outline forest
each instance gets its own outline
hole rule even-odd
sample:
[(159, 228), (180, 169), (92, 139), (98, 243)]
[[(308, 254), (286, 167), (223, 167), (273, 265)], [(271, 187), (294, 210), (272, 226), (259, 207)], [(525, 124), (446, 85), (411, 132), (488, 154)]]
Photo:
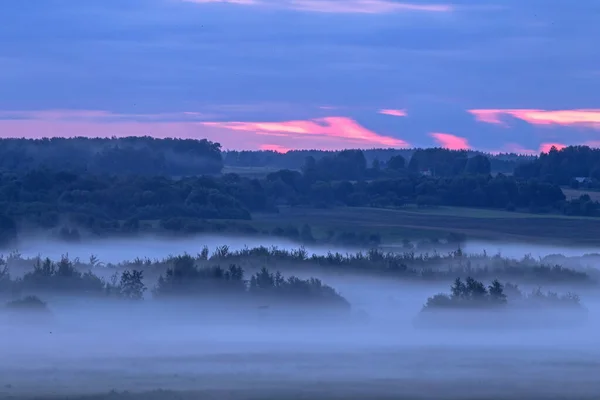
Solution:
[[(106, 139), (39, 139), (0, 139), (0, 243), (9, 244), (21, 231), (42, 230), (58, 231), (64, 238), (78, 238), (80, 228), (95, 235), (128, 234), (160, 230), (176, 233), (195, 233), (206, 231), (214, 220), (249, 221), (256, 212), (277, 213), (281, 206), (320, 208), (349, 207), (402, 208), (410, 204), (424, 209), (444, 206), (497, 209), (518, 212), (596, 217), (600, 215), (600, 204), (586, 193), (568, 200), (560, 185), (574, 180), (573, 174), (585, 176), (593, 186), (596, 159), (600, 160), (597, 150), (581, 147), (553, 150), (533, 160), (520, 163), (513, 175), (493, 174), (490, 158), (485, 155), (439, 149), (416, 149), (408, 160), (400, 153), (384, 161), (374, 160), (369, 166), (364, 150), (346, 150), (317, 157), (309, 154), (300, 170), (286, 169), (267, 173), (259, 179), (233, 173), (215, 174), (224, 166), (219, 144), (206, 141), (140, 138)], [(570, 180), (551, 173), (556, 169), (568, 174)], [(566, 163), (573, 166), (570, 170), (558, 166)]]

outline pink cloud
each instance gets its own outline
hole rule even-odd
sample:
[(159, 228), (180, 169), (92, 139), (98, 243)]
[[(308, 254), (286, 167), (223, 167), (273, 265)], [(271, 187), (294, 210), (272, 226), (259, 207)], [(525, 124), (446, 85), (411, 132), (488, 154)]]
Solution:
[(377, 112), (380, 114), (394, 116), (398, 117), (402, 117), (407, 116), (407, 112), (405, 110), (399, 109), (382, 109)]
[(286, 153), (292, 149), (290, 149), (280, 145), (274, 144), (264, 144), (258, 147), (262, 150), (267, 150), (274, 151), (280, 153)]
[(273, 134), (280, 135), (285, 134), (291, 138), (296, 138), (304, 136), (313, 138), (317, 140), (320, 138), (334, 138), (343, 140), (346, 146), (363, 147), (367, 146), (400, 147), (408, 147), (408, 143), (400, 139), (380, 135), (360, 125), (355, 121), (349, 118), (343, 117), (328, 117), (310, 120), (303, 120), (276, 122), (211, 122), (203, 123), (207, 126), (216, 127), (237, 131), (251, 132), (261, 135), (269, 135)]
[(434, 138), (442, 147), (452, 150), (458, 150), (469, 149), (470, 146), (466, 138), (461, 137), (446, 133), (431, 133), (430, 136)]
[(527, 155), (538, 155), (541, 153), (548, 153), (552, 147), (556, 147), (559, 151), (560, 150), (568, 146), (561, 143), (542, 143), (537, 150), (533, 149), (528, 149), (516, 143), (508, 143), (499, 150), (487, 151), (492, 154), (507, 153), (513, 153)]
[(469, 111), (478, 121), (493, 124), (506, 125), (502, 118), (508, 116), (522, 120), (535, 125), (551, 125), (574, 126), (579, 126), (597, 129), (600, 129), (600, 109), (584, 109), (562, 110), (519, 109), (474, 109)]
[(453, 11), (453, 6), (449, 4), (422, 4), (397, 2), (389, 0), (182, 0), (180, 1), (199, 4), (216, 3), (223, 3), (243, 5), (253, 5), (283, 8), (288, 8), (302, 11), (326, 13), (348, 13), (377, 14), (399, 12), (449, 12)]
[[(105, 111), (93, 111), (60, 110), (60, 111), (0, 112), (0, 137), (18, 137), (31, 138), (54, 137), (99, 137), (150, 136), (160, 138), (172, 137), (198, 139), (206, 138), (221, 143), (225, 149), (259, 149), (265, 146), (277, 146), (278, 151), (293, 149), (309, 149), (313, 148), (336, 150), (351, 147), (408, 147), (407, 143), (399, 139), (380, 135), (360, 125), (354, 120), (343, 117), (332, 117), (303, 121), (265, 122), (205, 122), (206, 115), (194, 112), (159, 114), (116, 114)], [(265, 136), (270, 136), (269, 144), (265, 144)]]
[(566, 144), (556, 143), (543, 143), (540, 145), (539, 152), (542, 153), (549, 153), (553, 146), (554, 147), (558, 150), (560, 150), (568, 146), (564, 145)]
[(289, 2), (291, 7), (299, 10), (330, 13), (361, 13), (372, 14), (413, 11), (430, 12), (449, 12), (453, 9), (451, 5), (441, 4), (432, 4), (428, 5), (424, 4), (402, 3), (385, 0), (291, 0)]

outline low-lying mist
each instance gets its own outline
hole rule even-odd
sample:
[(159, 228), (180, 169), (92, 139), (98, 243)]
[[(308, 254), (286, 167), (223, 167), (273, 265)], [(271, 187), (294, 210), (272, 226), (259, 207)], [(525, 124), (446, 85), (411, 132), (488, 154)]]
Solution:
[[(196, 237), (172, 238), (152, 236), (133, 238), (105, 239), (89, 240), (77, 242), (65, 242), (41, 237), (22, 240), (16, 248), (7, 250), (14, 250), (28, 257), (34, 257), (40, 255), (54, 259), (59, 259), (62, 255), (67, 254), (73, 258), (77, 257), (86, 260), (92, 255), (96, 255), (103, 263), (117, 263), (127, 260), (132, 260), (138, 257), (153, 259), (162, 259), (170, 255), (189, 254), (196, 254), (205, 246), (213, 249), (219, 246), (227, 246), (233, 251), (242, 249), (246, 247), (252, 248), (262, 246), (270, 247), (274, 246), (283, 249), (294, 249), (300, 246), (290, 240), (274, 237), (267, 240), (263, 238), (234, 236), (206, 235), (201, 235)], [(338, 247), (311, 245), (305, 247), (310, 254), (325, 254), (329, 251), (338, 252), (353, 252), (357, 249)]]
[[(4, 252), (17, 251), (28, 258), (40, 255), (54, 259), (58, 259), (65, 254), (83, 259), (95, 255), (105, 263), (116, 263), (141, 257), (153, 259), (160, 259), (168, 256), (186, 253), (195, 254), (205, 246), (212, 248), (227, 245), (232, 251), (263, 246), (289, 250), (296, 249), (300, 246), (297, 242), (277, 237), (245, 237), (237, 235), (219, 235), (212, 234), (181, 238), (171, 238), (152, 236), (113, 239), (109, 238), (74, 242), (69, 242), (43, 237), (31, 237), (20, 241), (16, 247), (4, 250)], [(459, 245), (465, 254), (479, 254), (486, 252), (491, 255), (500, 254), (505, 257), (520, 258), (528, 255), (534, 258), (542, 258), (555, 255), (561, 255), (567, 257), (598, 256), (594, 261), (594, 266), (600, 265), (600, 249), (591, 247), (561, 247), (546, 245), (512, 242), (505, 243), (471, 240)], [(313, 245), (302, 244), (309, 254), (325, 255), (330, 252), (352, 253), (365, 250), (349, 246)], [(435, 246), (431, 246), (426, 250), (407, 250), (389, 243), (385, 248), (395, 252), (412, 251), (419, 253), (436, 251)], [(438, 251), (444, 253), (448, 252), (448, 245)]]
[[(95, 394), (126, 390), (135, 393), (162, 389), (180, 393), (155, 393), (153, 398), (327, 399), (332, 398), (430, 399), (593, 398), (600, 392), (600, 296), (593, 280), (584, 292), (578, 280), (555, 282), (555, 277), (536, 285), (535, 281), (520, 279), (520, 270), (510, 275), (524, 290), (552, 282), (564, 292), (582, 293), (581, 301), (587, 311), (587, 322), (582, 325), (545, 327), (501, 326), (506, 313), (484, 313), (498, 319), (498, 324), (477, 323), (480, 314), (465, 310), (453, 311), (454, 326), (421, 327), (414, 322), (429, 297), (448, 290), (455, 276), (450, 275), (436, 279), (393, 272), (376, 273), (349, 267), (350, 261), (313, 266), (276, 257), (234, 255), (200, 260), (204, 266), (238, 264), (248, 271), (248, 276), (264, 267), (304, 279), (317, 278), (334, 288), (352, 307), (345, 315), (322, 314), (318, 304), (293, 309), (276, 300), (252, 303), (247, 297), (229, 298), (208, 291), (200, 300), (155, 298), (150, 294), (167, 267), (162, 264), (126, 264), (118, 270), (142, 269), (148, 290), (143, 301), (100, 300), (84, 293), (41, 296), (48, 304), (49, 318), (5, 316), (0, 327), (0, 397)], [(226, 244), (231, 251), (260, 246), (274, 246), (291, 250), (299, 247), (286, 241), (264, 243), (251, 239), (210, 236), (183, 240), (150, 238), (74, 243), (61, 243), (37, 240), (22, 243), (18, 249), (22, 257), (48, 257), (57, 261), (65, 254), (86, 262), (93, 253), (101, 262), (115, 264), (140, 257), (158, 260), (185, 253), (198, 254), (204, 245), (212, 249)], [(517, 258), (536, 253), (537, 248), (506, 245), (501, 253)], [(306, 253), (326, 256), (328, 252), (350, 252), (354, 249), (331, 249), (307, 246)], [(110, 267), (98, 264), (92, 271), (106, 279), (114, 272)], [(550, 308), (534, 311), (550, 319), (558, 318), (559, 312)], [(482, 252), (484, 243), (465, 245), (465, 252)], [(546, 254), (583, 255), (567, 249), (553, 249)], [(532, 311), (514, 310), (511, 315), (527, 319)], [(498, 249), (497, 243), (486, 250), (493, 255)], [(10, 265), (11, 276), (23, 276)], [(456, 261), (454, 256), (436, 263)], [(548, 279), (546, 271), (538, 277)], [(416, 258), (415, 265), (426, 262)]]

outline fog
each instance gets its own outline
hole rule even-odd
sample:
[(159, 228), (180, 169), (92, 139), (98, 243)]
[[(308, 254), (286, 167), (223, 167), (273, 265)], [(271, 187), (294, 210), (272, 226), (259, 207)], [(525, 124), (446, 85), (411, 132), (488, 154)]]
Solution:
[(388, 309), (386, 313), (397, 315), (384, 322), (375, 318), (371, 324), (342, 321), (333, 324), (322, 321), (297, 323), (257, 318), (237, 318), (226, 308), (215, 308), (223, 317), (219, 319), (203, 317), (203, 309), (193, 313), (188, 309), (178, 315), (171, 309), (135, 310), (112, 306), (95, 307), (76, 302), (52, 307), (57, 319), (44, 325), (5, 324), (2, 330), (0, 380), (5, 393), (24, 396), (31, 395), (100, 393), (115, 390), (144, 391), (158, 389), (172, 390), (225, 391), (240, 390), (241, 394), (287, 394), (290, 399), (301, 392), (311, 391), (322, 398), (396, 396), (427, 398), (474, 398), (483, 394), (495, 398), (550, 398), (560, 395), (572, 398), (600, 393), (600, 345), (597, 318), (586, 328), (558, 330), (458, 330), (453, 329), (419, 330), (411, 325), (413, 307)]
[[(14, 249), (26, 257), (35, 257), (39, 255), (53, 259), (57, 259), (66, 254), (73, 258), (78, 257), (83, 260), (87, 260), (93, 254), (103, 262), (108, 263), (116, 263), (137, 258), (161, 259), (171, 255), (179, 255), (185, 253), (194, 255), (201, 251), (205, 245), (213, 252), (217, 247), (226, 245), (233, 251), (243, 249), (244, 247), (275, 246), (282, 249), (297, 249), (300, 245), (292, 241), (274, 237), (264, 238), (253, 238), (234, 236), (202, 235), (195, 237), (177, 238), (177, 239), (153, 236), (138, 238), (106, 239), (89, 240), (71, 243), (44, 238), (31, 238), (21, 241)], [(340, 246), (315, 246), (304, 246), (309, 254), (326, 254), (330, 251), (343, 253), (356, 251), (357, 250)]]
[[(93, 254), (106, 263), (116, 263), (141, 257), (141, 258), (160, 259), (168, 256), (186, 253), (194, 255), (200, 251), (203, 246), (207, 246), (212, 250), (219, 246), (227, 245), (231, 250), (237, 250), (262, 246), (270, 247), (274, 246), (283, 249), (296, 249), (300, 247), (299, 243), (276, 237), (265, 237), (261, 238), (223, 235), (200, 235), (195, 237), (177, 238), (171, 238), (151, 236), (139, 238), (105, 239), (89, 240), (71, 243), (40, 237), (31, 237), (22, 241), (13, 249), (5, 249), (5, 254), (11, 250), (16, 250), (26, 257), (35, 257), (39, 255), (53, 259), (58, 259), (65, 254), (85, 260)], [(480, 254), (485, 251), (489, 254), (500, 254), (506, 257), (519, 258), (529, 255), (536, 258), (559, 254), (569, 257), (578, 257), (584, 255), (595, 255), (600, 254), (600, 248), (590, 247), (564, 247), (525, 243), (507, 243), (476, 241), (469, 241), (460, 246), (465, 253)], [(329, 252), (351, 253), (363, 250), (349, 246), (313, 245), (303, 245), (309, 254), (325, 255)], [(401, 250), (399, 247), (390, 246), (385, 248)], [(423, 252), (436, 250), (432, 248)], [(449, 250), (439, 250), (444, 253)]]
[[(510, 324), (502, 330), (492, 326), (460, 329), (462, 323), (479, 317), (471, 313), (455, 314), (455, 325), (427, 329), (416, 326), (414, 322), (428, 296), (448, 290), (446, 283), (403, 282), (384, 278), (285, 270), (286, 275), (315, 276), (337, 289), (353, 305), (351, 314), (340, 318), (306, 318), (312, 310), (304, 310), (305, 314), (275, 313), (276, 303), (266, 313), (250, 308), (241, 311), (217, 298), (205, 300), (202, 306), (181, 301), (164, 303), (148, 300), (136, 306), (78, 298), (57, 298), (48, 301), (53, 317), (45, 321), (1, 320), (0, 329), (0, 397), (14, 396), (19, 398), (107, 393), (112, 390), (140, 393), (160, 389), (195, 393), (188, 398), (265, 399), (476, 399), (512, 399), (597, 398), (600, 393), (600, 296), (587, 295), (581, 300), (590, 312), (585, 326), (534, 329)], [(18, 250), (24, 255), (57, 258), (66, 253), (84, 260), (94, 253), (101, 261), (114, 263), (138, 257), (160, 258), (185, 252), (195, 254), (205, 245), (212, 249), (226, 243), (232, 250), (260, 245), (296, 248), (291, 242), (218, 237), (199, 237), (185, 240), (144, 239), (65, 244), (37, 240), (22, 244)], [(547, 249), (507, 245), (501, 253), (517, 257)], [(467, 245), (467, 250), (480, 252), (482, 243)], [(309, 252), (328, 252), (326, 248), (308, 247)], [(547, 254), (566, 253), (567, 249), (554, 248)], [(158, 398), (185, 398), (163, 393)], [(526, 320), (532, 316), (524, 312), (519, 316)], [(487, 253), (494, 253), (499, 245), (495, 245)], [(368, 319), (361, 318), (361, 310), (368, 315)]]
[(521, 258), (527, 254), (535, 258), (543, 257), (560, 254), (569, 257), (578, 257), (584, 255), (596, 255), (600, 254), (600, 248), (594, 247), (563, 247), (546, 245), (523, 243), (505, 243), (476, 241), (469, 241), (463, 246), (463, 250), (468, 253), (472, 253), (481, 254), (484, 250), (489, 254), (500, 254), (506, 257), (513, 258)]

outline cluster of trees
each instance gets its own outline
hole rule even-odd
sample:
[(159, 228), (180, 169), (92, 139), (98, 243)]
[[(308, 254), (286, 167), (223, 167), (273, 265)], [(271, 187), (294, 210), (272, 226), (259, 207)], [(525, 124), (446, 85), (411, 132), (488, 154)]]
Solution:
[(471, 277), (467, 277), (465, 281), (460, 278), (456, 278), (450, 289), (450, 294), (440, 293), (429, 298), (423, 308), (424, 311), (439, 309), (468, 309), (495, 308), (507, 305), (510, 299), (511, 304), (528, 307), (581, 307), (579, 295), (568, 293), (563, 295), (553, 292), (544, 293), (539, 288), (531, 292), (531, 294), (523, 294), (515, 284), (506, 283), (506, 292), (510, 293), (509, 297), (505, 292), (505, 286), (496, 279), (487, 287), (481, 282)]
[(318, 279), (312, 278), (305, 280), (292, 276), (286, 279), (280, 272), (273, 273), (264, 267), (259, 271), (246, 280), (244, 270), (235, 264), (231, 264), (225, 269), (219, 266), (205, 267), (197, 267), (195, 258), (188, 255), (177, 256), (173, 261), (173, 266), (166, 271), (165, 275), (160, 277), (153, 294), (158, 297), (174, 297), (198, 295), (210, 296), (221, 295), (229, 293), (237, 296), (247, 294), (258, 297), (262, 302), (273, 300), (279, 302), (292, 302), (305, 305), (314, 304), (324, 307), (328, 306), (348, 308), (349, 304), (344, 298), (331, 287), (324, 284)]
[(598, 276), (597, 271), (568, 268), (548, 262), (544, 259), (538, 260), (528, 256), (518, 259), (505, 258), (500, 255), (476, 254), (464, 254), (460, 249), (445, 254), (437, 253), (417, 253), (410, 251), (403, 253), (385, 252), (379, 249), (371, 249), (365, 252), (348, 253), (330, 252), (326, 254), (308, 254), (304, 248), (289, 250), (277, 248), (257, 247), (232, 251), (226, 245), (216, 249), (212, 257), (215, 260), (239, 263), (258, 261), (267, 265), (282, 266), (288, 264), (298, 265), (304, 269), (327, 270), (338, 270), (342, 269), (358, 273), (379, 274), (407, 279), (430, 280), (449, 280), (456, 276), (471, 276), (477, 279), (486, 279), (497, 278), (505, 280), (534, 283), (544, 282), (553, 284), (596, 285)]
[[(153, 297), (159, 299), (177, 298), (196, 299), (205, 299), (219, 297), (231, 297), (243, 303), (254, 299), (261, 304), (267, 304), (314, 305), (320, 308), (349, 309), (350, 305), (336, 290), (315, 278), (301, 279), (294, 276), (286, 278), (279, 272), (274, 273), (264, 268), (247, 279), (244, 270), (235, 264), (230, 264), (228, 268), (217, 266), (199, 266), (197, 259), (188, 255), (173, 257), (165, 273), (159, 277), (157, 285), (152, 291)], [(78, 260), (74, 261), (65, 256), (58, 262), (38, 259), (32, 271), (25, 274), (20, 278), (12, 279), (6, 265), (0, 271), (0, 296), (7, 298), (18, 298), (10, 303), (12, 308), (40, 305), (29, 296), (44, 296), (65, 295), (132, 300), (143, 300), (147, 290), (142, 269), (126, 269), (119, 276), (116, 272), (109, 281), (100, 278), (89, 269), (83, 273), (82, 265)]]
[(507, 304), (507, 297), (504, 293), (504, 286), (496, 279), (487, 287), (481, 282), (476, 280), (469, 276), (464, 282), (458, 277), (451, 287), (451, 295), (441, 293), (429, 298), (424, 306), (424, 310), (444, 308), (470, 308), (495, 307)]
[[(395, 253), (374, 249), (365, 252), (345, 253), (310, 254), (302, 247), (290, 250), (274, 247), (269, 248), (264, 246), (234, 250), (225, 245), (215, 248), (212, 252), (205, 246), (194, 258), (194, 265), (201, 267), (227, 266), (234, 265), (253, 268), (258, 264), (270, 269), (284, 271), (287, 267), (317, 272), (336, 272), (342, 270), (358, 274), (377, 275), (401, 279), (425, 281), (448, 281), (457, 276), (471, 276), (476, 279), (487, 280), (497, 278), (502, 280), (536, 284), (543, 283), (555, 285), (568, 284), (572, 286), (597, 286), (599, 276), (597, 270), (581, 268), (568, 268), (544, 259), (539, 260), (528, 257), (517, 259), (504, 258), (500, 255), (474, 254), (466, 255), (459, 250), (447, 253)], [(172, 268), (178, 258), (173, 256), (162, 259), (139, 258), (119, 263), (104, 265), (110, 270), (146, 270), (154, 272)], [(38, 259), (28, 259), (13, 253), (6, 261), (11, 267), (18, 268), (41, 263)], [(98, 265), (99, 261), (94, 258), (87, 262), (77, 259), (71, 261), (78, 270), (87, 271)]]
[(311, 175), (289, 170), (284, 170), (269, 174), (264, 180), (250, 179), (231, 174), (218, 177), (208, 176), (181, 178), (93, 175), (44, 169), (29, 171), (23, 174), (0, 173), (0, 243), (5, 244), (15, 237), (18, 227), (27, 228), (58, 229), (65, 225), (69, 228), (58, 233), (66, 238), (77, 239), (77, 234), (69, 229), (75, 227), (97, 234), (116, 233), (132, 233), (160, 228), (165, 231), (191, 233), (211, 231), (205, 220), (215, 219), (238, 220), (250, 220), (252, 212), (273, 212), (281, 205), (319, 207), (347, 206), (356, 207), (400, 207), (406, 204), (416, 204), (421, 207), (441, 205), (496, 208), (537, 212), (561, 212), (572, 215), (597, 215), (600, 207), (588, 197), (567, 201), (561, 189), (557, 185), (535, 181), (520, 181), (501, 175), (467, 175), (444, 178), (421, 176), (410, 176), (364, 181), (314, 181)]
[(20, 174), (6, 172), (0, 174), (0, 237), (6, 242), (14, 232), (13, 226), (38, 227), (46, 229), (55, 228), (66, 222), (74, 226), (86, 228), (93, 232), (122, 231), (138, 231), (142, 223), (179, 217), (202, 219), (250, 219), (250, 211), (266, 209), (265, 193), (260, 183), (236, 177), (217, 177), (205, 176), (176, 179), (156, 176), (151, 177), (128, 175), (120, 176), (98, 175), (43, 169), (37, 169)]
[[(320, 180), (323, 175), (331, 175), (337, 170), (351, 172), (350, 168), (335, 168), (329, 165), (321, 173), (317, 166), (303, 174), (296, 171), (284, 170), (268, 174), (264, 184), (270, 198), (275, 204), (306, 205), (325, 207), (336, 205), (378, 207), (398, 207), (408, 204), (415, 204), (419, 206), (435, 206), (440, 205), (507, 209), (513, 211), (517, 209), (535, 212), (562, 211), (569, 203), (558, 185), (536, 181), (522, 181), (500, 174), (493, 176), (486, 174), (459, 175), (444, 177), (435, 177), (416, 174), (378, 179), (357, 181), (343, 180)], [(486, 164), (473, 157), (475, 165)]]
[(344, 150), (316, 158), (309, 155), (301, 168), (307, 180), (313, 182), (318, 181), (355, 180), (377, 179), (411, 175), (429, 175), (437, 177), (452, 177), (464, 175), (489, 175), (491, 171), (491, 162), (487, 156), (466, 151), (454, 151), (438, 148), (418, 149), (413, 152), (408, 162), (402, 154), (394, 155), (385, 161), (375, 160), (369, 165), (364, 150)]
[[(576, 187), (580, 186), (595, 188), (600, 188), (600, 149), (583, 146), (569, 146), (560, 150), (553, 148), (547, 153), (543, 153), (537, 158), (531, 161), (519, 164), (515, 169), (514, 174), (517, 177), (523, 179), (538, 179), (560, 185), (570, 185)], [(578, 180), (575, 178), (586, 178)]]
[(157, 139), (148, 137), (100, 138), (79, 138), (13, 139), (0, 139), (0, 171), (24, 171), (47, 167), (56, 170), (81, 172), (85, 171), (96, 174), (122, 174), (180, 176), (220, 173), (223, 167), (220, 144), (211, 142), (205, 139), (200, 140), (184, 139)]
[[(311, 158), (317, 161), (326, 157), (335, 157), (341, 151), (311, 150), (293, 150), (285, 153), (280, 153), (272, 151), (226, 151), (223, 155), (225, 165), (239, 167), (264, 167), (299, 170), (304, 165), (307, 158)], [(458, 155), (462, 158), (468, 158), (478, 155), (483, 155), (489, 159), (491, 171), (497, 173), (512, 173), (519, 163), (532, 160), (536, 157), (513, 154), (500, 154), (496, 155), (486, 154), (474, 151), (459, 151), (455, 152), (443, 149), (437, 149), (436, 152)], [(376, 169), (385, 168), (389, 165), (389, 160), (398, 156), (403, 160), (410, 160), (414, 154), (422, 153), (424, 149), (385, 149), (374, 149), (362, 150), (366, 163)], [(425, 169), (429, 163), (432, 169), (442, 166), (435, 163), (426, 162), (422, 165)], [(442, 171), (441, 167), (436, 169)]]

